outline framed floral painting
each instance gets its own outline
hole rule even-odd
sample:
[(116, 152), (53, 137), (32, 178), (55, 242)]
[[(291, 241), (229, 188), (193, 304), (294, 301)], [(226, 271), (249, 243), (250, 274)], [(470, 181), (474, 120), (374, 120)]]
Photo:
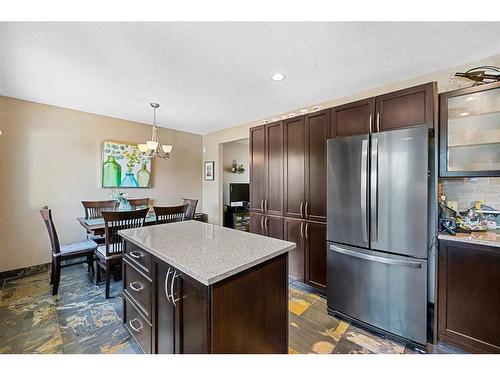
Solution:
[(104, 141), (102, 153), (102, 188), (152, 188), (152, 165), (151, 160), (139, 151), (137, 144), (133, 144), (111, 141)]

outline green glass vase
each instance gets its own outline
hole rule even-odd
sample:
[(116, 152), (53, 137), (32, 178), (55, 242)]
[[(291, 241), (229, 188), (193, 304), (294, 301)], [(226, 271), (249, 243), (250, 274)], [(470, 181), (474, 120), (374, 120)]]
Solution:
[(151, 175), (147, 168), (145, 163), (143, 163), (141, 168), (137, 173), (137, 179), (139, 187), (149, 187), (150, 185), (150, 175)]
[(116, 160), (114, 156), (108, 156), (106, 160), (103, 165), (103, 174), (102, 183), (103, 187), (119, 187), (121, 182), (121, 167)]

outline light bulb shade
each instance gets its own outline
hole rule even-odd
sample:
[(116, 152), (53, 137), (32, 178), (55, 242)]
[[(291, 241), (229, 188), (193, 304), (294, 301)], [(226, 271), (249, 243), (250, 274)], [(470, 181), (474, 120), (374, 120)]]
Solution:
[(172, 151), (173, 147), (172, 145), (162, 145), (162, 148), (164, 152), (168, 154), (169, 153)]
[(148, 151), (148, 149), (149, 149), (147, 144), (138, 144), (138, 148), (140, 152), (144, 153)]
[(156, 150), (159, 144), (158, 142), (154, 141), (147, 141), (146, 144), (149, 150)]

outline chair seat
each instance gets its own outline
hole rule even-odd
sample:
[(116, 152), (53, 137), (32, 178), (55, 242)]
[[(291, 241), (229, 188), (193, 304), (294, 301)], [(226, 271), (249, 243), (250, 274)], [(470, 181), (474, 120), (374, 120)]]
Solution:
[(104, 235), (88, 235), (88, 239), (90, 239), (99, 245), (105, 243), (105, 239)]
[(61, 245), (60, 248), (61, 255), (67, 255), (71, 254), (91, 251), (97, 248), (98, 246), (99, 245), (92, 240), (88, 239), (80, 242), (68, 243), (70, 244)]
[[(97, 247), (96, 252), (97, 256), (103, 259), (114, 259), (122, 257), (123, 255), (121, 252), (117, 254), (113, 254), (108, 256), (106, 256), (106, 246), (104, 245), (102, 245)], [(118, 244), (118, 248), (121, 249), (121, 244), (122, 243)]]

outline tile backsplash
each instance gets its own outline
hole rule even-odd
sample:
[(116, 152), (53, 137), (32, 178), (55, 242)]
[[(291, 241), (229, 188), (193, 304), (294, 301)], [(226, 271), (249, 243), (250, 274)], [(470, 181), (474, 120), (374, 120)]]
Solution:
[(483, 177), (481, 178), (446, 178), (440, 179), (442, 186), (442, 191), (445, 196), (447, 201), (454, 201), (458, 202), (458, 210), (461, 211), (471, 207), (472, 203), (479, 200), (484, 201), (486, 205), (494, 207), (496, 210), (500, 210), (500, 177), (488, 178)]

